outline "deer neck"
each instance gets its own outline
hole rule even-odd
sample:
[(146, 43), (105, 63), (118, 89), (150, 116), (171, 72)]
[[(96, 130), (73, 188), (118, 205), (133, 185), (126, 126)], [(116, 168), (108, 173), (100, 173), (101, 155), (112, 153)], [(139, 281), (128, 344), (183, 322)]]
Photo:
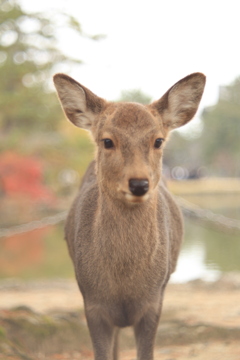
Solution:
[(126, 204), (121, 201), (113, 199), (105, 193), (100, 192), (95, 228), (99, 236), (98, 237), (99, 241), (107, 242), (109, 246), (111, 244), (115, 247), (119, 247), (119, 250), (126, 249), (130, 246), (135, 246), (139, 247), (142, 243), (143, 246), (148, 246), (156, 239), (157, 229), (157, 194), (141, 204)]

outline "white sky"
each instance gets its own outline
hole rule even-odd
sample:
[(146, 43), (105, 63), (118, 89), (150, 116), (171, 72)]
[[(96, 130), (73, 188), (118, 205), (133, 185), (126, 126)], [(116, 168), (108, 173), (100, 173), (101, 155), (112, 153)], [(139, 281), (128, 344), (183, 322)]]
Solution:
[(21, 0), (25, 10), (31, 11), (46, 10), (50, 9), (63, 10), (75, 16), (81, 24), (85, 32), (92, 34), (105, 34), (106, 38), (98, 42), (91, 41), (84, 39), (75, 39), (66, 32), (61, 34), (61, 45), (67, 53), (83, 60), (86, 64), (68, 74), (74, 77), (98, 95), (109, 100), (118, 98), (122, 90), (139, 88), (155, 99), (159, 98), (167, 89), (184, 76), (196, 71), (204, 72), (207, 76), (207, 84), (200, 108), (213, 104), (217, 99), (219, 86), (232, 82), (234, 78), (240, 75), (240, 0), (150, 0), (146, 1), (136, 0), (43, 0), (39, 1), (27, 0)]

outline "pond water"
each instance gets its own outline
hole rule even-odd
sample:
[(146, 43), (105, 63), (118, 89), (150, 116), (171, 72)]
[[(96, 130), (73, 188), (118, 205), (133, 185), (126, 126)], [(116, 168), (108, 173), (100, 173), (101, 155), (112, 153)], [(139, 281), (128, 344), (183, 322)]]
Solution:
[(176, 272), (172, 276), (171, 281), (176, 282), (183, 282), (199, 278), (210, 281), (218, 278), (221, 273), (226, 272), (233, 272), (240, 271), (240, 235), (234, 235), (221, 232), (207, 227), (207, 223), (203, 228), (203, 225), (187, 219), (185, 222), (185, 236), (180, 255)]
[[(180, 255), (176, 272), (171, 276), (171, 281), (176, 282), (183, 282), (199, 278), (210, 281), (218, 278), (222, 272), (240, 272), (240, 232), (236, 233), (225, 231), (217, 227), (212, 227), (207, 223), (185, 217), (185, 236)], [(194, 197), (187, 199), (196, 204), (201, 205), (201, 207), (210, 209), (216, 213), (224, 215), (231, 218), (240, 220), (240, 198), (238, 193), (234, 195), (208, 196)]]
[[(63, 237), (63, 224), (56, 226), (52, 226), (40, 230), (4, 239), (0, 239), (0, 278), (16, 277), (26, 279), (53, 278), (65, 278), (74, 277), (73, 269)], [(206, 280), (215, 280), (222, 272), (233, 272), (240, 271), (240, 232), (234, 234), (210, 227), (206, 224), (185, 216), (185, 235), (178, 263), (177, 270), (172, 276), (171, 282), (184, 282), (198, 278), (202, 278)], [(220, 197), (197, 197), (186, 199), (192, 202), (220, 214), (240, 220), (240, 202), (239, 195)]]

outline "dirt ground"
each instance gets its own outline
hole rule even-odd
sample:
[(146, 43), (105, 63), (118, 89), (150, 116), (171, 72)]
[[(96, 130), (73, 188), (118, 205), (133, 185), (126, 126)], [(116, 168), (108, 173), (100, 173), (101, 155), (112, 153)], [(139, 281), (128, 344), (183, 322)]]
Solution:
[[(50, 360), (59, 359), (73, 360), (94, 359), (83, 310), (83, 302), (75, 281), (67, 280), (29, 282), (10, 281), (0, 281), (0, 359), (25, 360), (46, 359)], [(214, 283), (209, 283), (199, 280), (183, 284), (169, 284), (166, 292), (162, 316), (156, 339), (155, 354), (155, 360), (183, 360), (187, 359), (202, 360), (240, 360), (240, 274), (226, 274)], [(127, 360), (132, 360), (136, 358), (133, 336), (130, 329), (124, 329), (121, 336), (120, 349), (120, 359)]]

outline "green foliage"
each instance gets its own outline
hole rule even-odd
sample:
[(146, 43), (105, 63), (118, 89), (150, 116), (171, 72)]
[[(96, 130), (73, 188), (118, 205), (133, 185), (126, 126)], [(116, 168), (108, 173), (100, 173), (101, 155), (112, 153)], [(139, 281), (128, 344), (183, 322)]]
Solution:
[(191, 134), (182, 136), (181, 132), (175, 131), (171, 136), (170, 142), (167, 144), (164, 155), (164, 162), (171, 168), (175, 166), (182, 166), (186, 168), (190, 171), (204, 166), (208, 175), (229, 177), (236, 176), (240, 176), (240, 164), (239, 160), (240, 148), (240, 93), (240, 76), (232, 84), (220, 88), (219, 98), (217, 103), (213, 106), (205, 108), (201, 115), (203, 126), (202, 134), (198, 137), (192, 137)]
[(49, 92), (49, 86), (54, 68), (58, 65), (68, 64), (68, 65), (80, 63), (80, 61), (66, 57), (57, 47), (57, 39), (58, 29), (62, 27), (71, 29), (81, 35), (81, 26), (74, 18), (65, 14), (56, 14), (52, 17), (48, 14), (43, 14), (39, 13), (31, 14), (25, 13), (21, 8), (17, 1), (0, 0), (0, 91), (1, 95), (0, 100), (0, 125), (4, 136), (10, 132), (15, 132), (17, 128), (27, 133), (37, 130), (47, 131), (56, 129), (57, 123), (61, 113), (60, 108), (56, 100), (56, 95)]
[(199, 141), (188, 138), (183, 137), (180, 132), (176, 131), (171, 133), (169, 142), (167, 142), (164, 152), (163, 158), (164, 162), (169, 168), (174, 168), (172, 167), (179, 166), (184, 167), (191, 171), (192, 170), (197, 168), (201, 166), (202, 159), (201, 158), (201, 146)]
[(4, 328), (0, 327), (0, 341), (6, 338), (6, 332)]
[(138, 89), (135, 89), (131, 90), (126, 90), (122, 91), (119, 101), (134, 102), (136, 102), (144, 104), (149, 104), (151, 101), (151, 97), (140, 90)]
[(240, 76), (233, 83), (220, 89), (219, 99), (216, 105), (205, 109), (202, 114), (202, 118), (204, 122), (203, 137), (203, 147), (202, 149), (205, 162), (207, 166), (211, 166), (214, 172), (219, 175), (230, 176), (240, 176), (240, 170), (239, 156), (240, 152), (240, 105)]
[[(44, 183), (57, 193), (63, 195), (68, 192), (70, 185), (63, 183), (61, 173), (72, 171), (82, 176), (88, 164), (93, 159), (93, 145), (86, 135), (79, 129), (67, 124), (62, 111), (55, 92), (52, 92), (49, 85), (52, 81), (52, 75), (62, 67), (67, 68), (81, 63), (81, 61), (70, 58), (62, 53), (58, 48), (59, 31), (67, 29), (81, 36), (96, 40), (102, 36), (91, 36), (83, 33), (80, 25), (74, 17), (59, 12), (49, 13), (28, 13), (24, 11), (16, 0), (0, 0), (0, 94), (0, 152), (17, 152), (24, 156), (39, 159), (44, 163)], [(79, 181), (79, 177), (72, 185), (76, 186)]]

